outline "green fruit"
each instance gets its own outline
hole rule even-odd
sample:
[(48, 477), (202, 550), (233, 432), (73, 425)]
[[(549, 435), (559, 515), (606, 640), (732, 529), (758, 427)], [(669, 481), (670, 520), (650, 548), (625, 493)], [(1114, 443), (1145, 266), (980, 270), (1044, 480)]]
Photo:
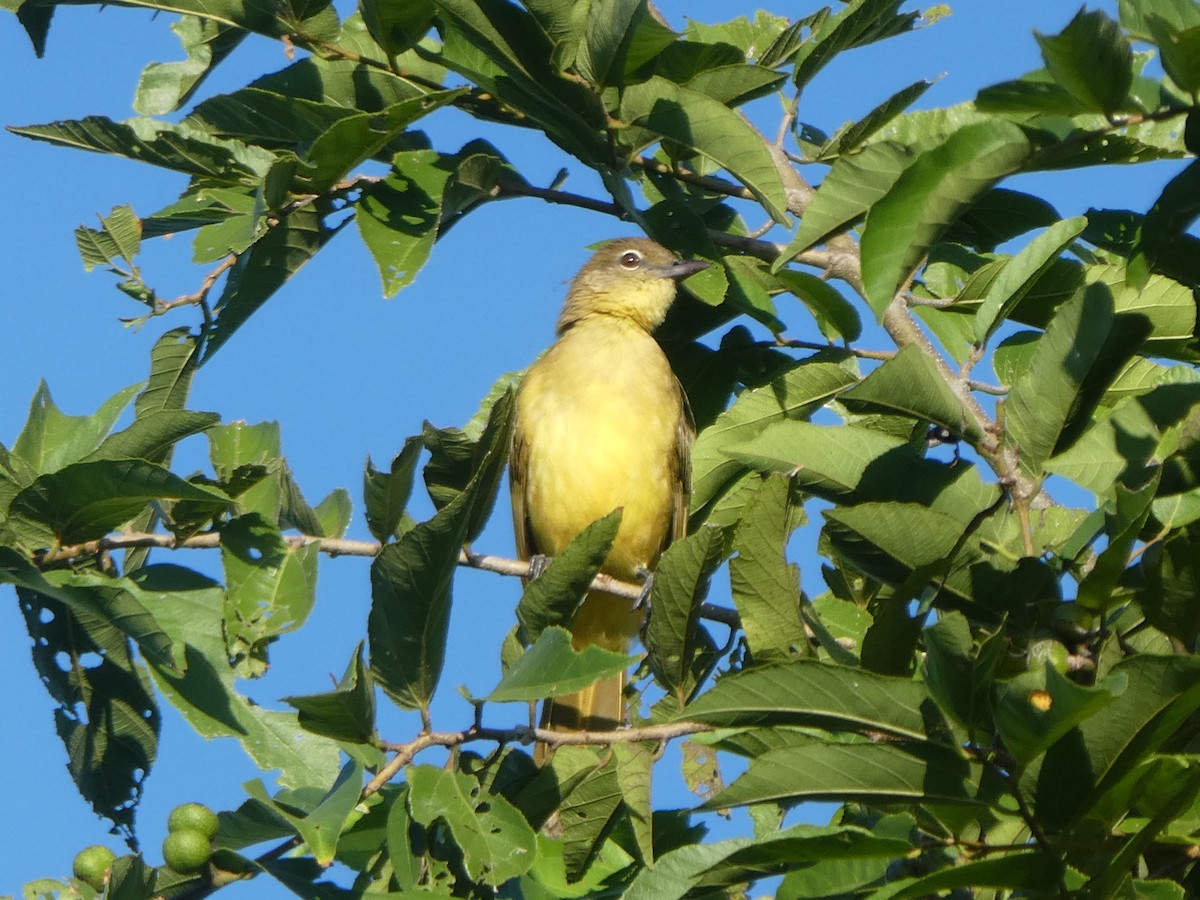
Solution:
[(211, 839), (200, 831), (190, 829), (172, 830), (163, 841), (162, 851), (164, 860), (170, 868), (181, 874), (193, 874), (199, 872), (205, 867), (212, 855)]
[(73, 861), (73, 873), (75, 877), (84, 882), (98, 891), (102, 891), (111, 865), (115, 858), (114, 852), (104, 845), (93, 845), (84, 849), (77, 854)]
[(217, 815), (208, 807), (199, 803), (187, 803), (176, 807), (170, 814), (167, 821), (167, 827), (169, 832), (188, 830), (199, 832), (211, 840), (217, 833), (219, 824)]
[(1049, 662), (1060, 674), (1067, 674), (1069, 667), (1069, 653), (1066, 647), (1057, 641), (1050, 639), (1036, 641), (1029, 647), (1028, 656), (1031, 670), (1040, 669), (1045, 662)]

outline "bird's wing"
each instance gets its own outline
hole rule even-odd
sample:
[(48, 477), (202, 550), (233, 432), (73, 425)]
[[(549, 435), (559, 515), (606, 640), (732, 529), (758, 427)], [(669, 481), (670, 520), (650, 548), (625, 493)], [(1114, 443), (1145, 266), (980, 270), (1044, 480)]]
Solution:
[(528, 473), (528, 453), (519, 418), (514, 424), (512, 444), (509, 459), (509, 474), (511, 501), (517, 557), (522, 560), (528, 560), (535, 552), (529, 526), (526, 504), (526, 485)]
[(691, 487), (691, 448), (695, 438), (694, 420), (686, 394), (681, 385), (677, 385), (682, 403), (682, 412), (678, 423), (674, 451), (675, 455), (674, 466), (676, 476), (673, 491), (673, 510), (671, 528), (664, 545), (686, 536), (688, 529)]

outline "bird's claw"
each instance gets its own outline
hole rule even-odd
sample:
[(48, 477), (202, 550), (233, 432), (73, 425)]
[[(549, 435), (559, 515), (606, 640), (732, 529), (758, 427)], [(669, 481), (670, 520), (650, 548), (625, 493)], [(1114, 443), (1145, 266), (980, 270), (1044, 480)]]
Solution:
[(650, 597), (654, 580), (654, 576), (652, 572), (644, 567), (638, 566), (637, 574), (643, 578), (641, 591), (634, 605), (634, 609), (650, 609)]
[(529, 567), (529, 573), (528, 577), (532, 580), (536, 579), (541, 576), (548, 566), (550, 562), (550, 558), (542, 554), (533, 554), (528, 561)]

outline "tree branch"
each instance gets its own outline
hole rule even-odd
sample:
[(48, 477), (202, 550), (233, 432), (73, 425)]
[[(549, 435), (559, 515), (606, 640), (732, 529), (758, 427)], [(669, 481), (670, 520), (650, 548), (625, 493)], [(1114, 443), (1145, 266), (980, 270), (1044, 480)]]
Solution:
[[(213, 549), (220, 546), (220, 532), (207, 532), (179, 540), (171, 533), (132, 533), (110, 535), (94, 541), (61, 547), (41, 554), (37, 561), (44, 566), (111, 551), (141, 548), (179, 550), (184, 549)], [(376, 557), (381, 549), (381, 543), (372, 541), (300, 535), (283, 535), (284, 542), (291, 548), (316, 545), (320, 552), (332, 556)], [(530, 562), (485, 554), (478, 554), (465, 547), (459, 554), (458, 565), (511, 577), (530, 577)], [(599, 573), (595, 577), (588, 589), (634, 601), (642, 599), (643, 586)], [(702, 617), (738, 628), (741, 622), (736, 611), (706, 603), (702, 607)]]
[(507, 729), (476, 727), (454, 732), (424, 732), (411, 741), (400, 744), (381, 742), (381, 747), (395, 754), (366, 786), (363, 791), (364, 798), (378, 791), (394, 777), (422, 750), (435, 746), (451, 748), (470, 742), (483, 741), (502, 744), (513, 743), (527, 745), (537, 742), (553, 748), (564, 746), (605, 746), (646, 741), (662, 742), (676, 738), (714, 730), (716, 726), (687, 721), (603, 731), (560, 731), (543, 728), (520, 726)]

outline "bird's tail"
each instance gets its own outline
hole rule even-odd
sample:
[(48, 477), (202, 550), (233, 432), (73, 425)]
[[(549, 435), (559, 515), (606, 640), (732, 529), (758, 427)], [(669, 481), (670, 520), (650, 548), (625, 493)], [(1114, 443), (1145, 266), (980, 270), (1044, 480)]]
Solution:
[[(596, 731), (617, 729), (624, 721), (626, 712), (624, 698), (625, 672), (597, 681), (580, 691), (555, 697), (544, 702), (540, 724), (544, 728), (560, 731)], [(590, 592), (578, 610), (572, 625), (573, 645), (577, 651), (594, 644), (616, 652), (626, 652), (641, 626), (643, 611), (632, 607), (631, 601), (608, 594)], [(546, 745), (537, 745), (535, 756), (540, 763), (549, 757)]]

